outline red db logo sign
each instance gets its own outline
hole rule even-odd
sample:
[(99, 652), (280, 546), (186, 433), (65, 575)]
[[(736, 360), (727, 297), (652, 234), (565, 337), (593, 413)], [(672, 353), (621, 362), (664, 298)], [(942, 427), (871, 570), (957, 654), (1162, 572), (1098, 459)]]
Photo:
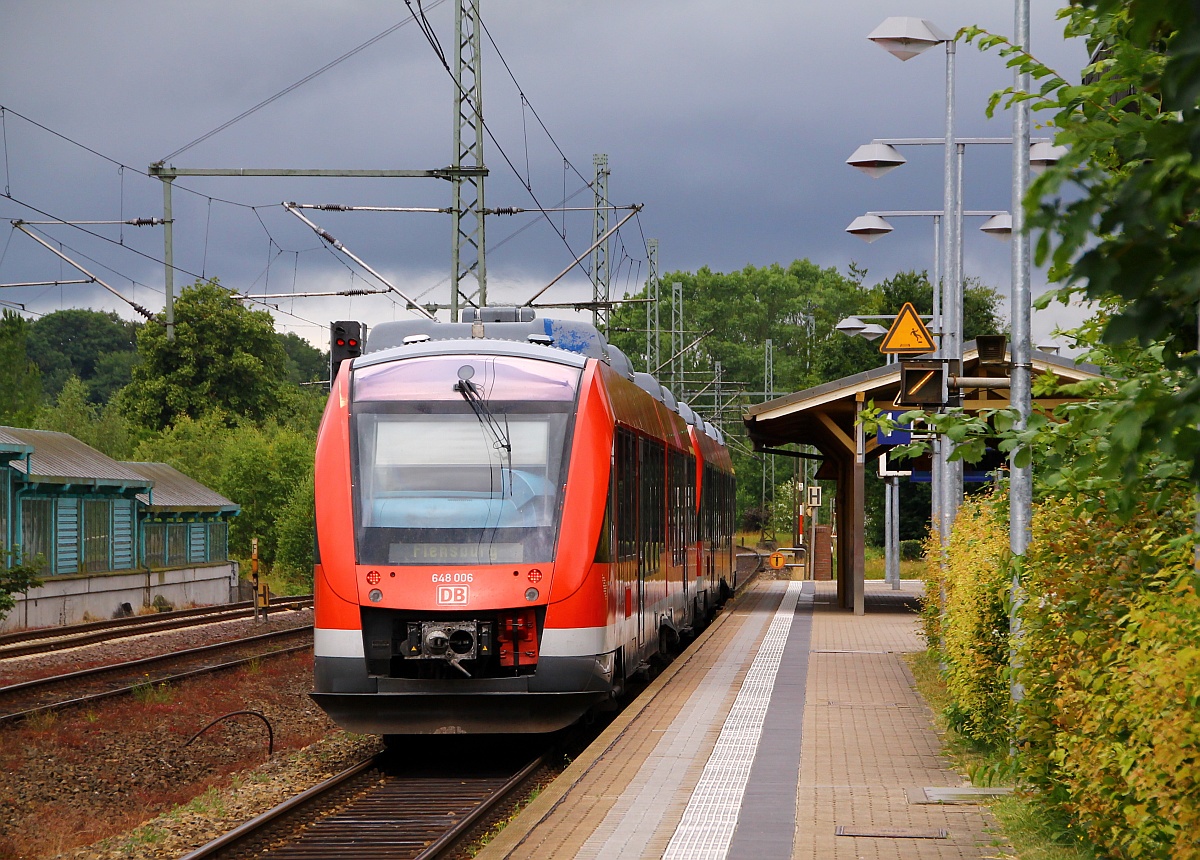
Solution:
[(437, 588), (436, 604), (443, 606), (466, 606), (469, 602), (469, 586), (465, 585), (442, 585)]

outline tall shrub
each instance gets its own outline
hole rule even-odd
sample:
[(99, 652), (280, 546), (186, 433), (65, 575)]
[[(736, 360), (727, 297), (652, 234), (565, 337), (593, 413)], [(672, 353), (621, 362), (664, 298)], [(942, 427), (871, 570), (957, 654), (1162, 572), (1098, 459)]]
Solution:
[(930, 594), (927, 627), (933, 645), (940, 647), (950, 701), (946, 716), (951, 725), (977, 742), (990, 745), (1003, 743), (1007, 737), (1009, 689), (1008, 684), (1008, 622), (1004, 598), (1008, 585), (1007, 501), (1002, 495), (988, 494), (966, 498), (959, 510), (944, 563), (939, 564), (940, 550), (931, 547), (925, 593)]
[(1020, 677), (1026, 693), (1019, 710), (1021, 766), (1027, 779), (1070, 813), (1089, 840), (1112, 856), (1123, 858), (1200, 858), (1200, 679), (1200, 600), (1191, 556), (1193, 511), (1188, 492), (1178, 489), (1147, 497), (1131, 514), (1119, 515), (1106, 504), (1104, 495), (1043, 502), (1035, 513), (1033, 538), (1027, 557), (1027, 605)]

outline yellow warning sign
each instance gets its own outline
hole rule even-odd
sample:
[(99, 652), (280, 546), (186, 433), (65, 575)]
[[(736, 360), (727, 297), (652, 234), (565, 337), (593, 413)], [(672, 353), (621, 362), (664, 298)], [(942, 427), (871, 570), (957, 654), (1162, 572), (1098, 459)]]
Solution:
[(774, 551), (768, 558), (768, 565), (774, 570), (780, 570), (784, 568), (786, 563), (786, 558), (782, 552)]
[(886, 354), (917, 354), (933, 352), (936, 348), (932, 335), (911, 303), (906, 302), (881, 343), (880, 352)]

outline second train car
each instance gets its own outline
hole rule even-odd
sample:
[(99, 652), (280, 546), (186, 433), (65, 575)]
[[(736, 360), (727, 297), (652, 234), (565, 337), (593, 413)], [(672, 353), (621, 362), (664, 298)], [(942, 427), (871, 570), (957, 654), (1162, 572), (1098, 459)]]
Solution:
[(460, 323), (405, 321), (380, 324), (370, 333), (363, 356), (344, 361), (334, 377), (316, 448), (315, 700), (339, 724), (353, 731), (386, 735), (549, 732), (564, 727), (621, 693), (627, 681), (704, 624), (737, 583), (733, 545), (734, 476), (723, 436), (646, 373), (634, 373), (627, 358), (587, 323), (535, 319), (527, 309), (482, 309)]

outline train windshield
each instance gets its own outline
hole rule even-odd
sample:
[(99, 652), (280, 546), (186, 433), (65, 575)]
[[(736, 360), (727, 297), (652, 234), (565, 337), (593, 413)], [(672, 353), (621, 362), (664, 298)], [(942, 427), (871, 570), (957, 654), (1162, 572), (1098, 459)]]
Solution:
[(580, 369), (526, 358), (481, 356), (437, 356), (405, 360), (356, 370), (354, 385), (356, 532), (359, 564), (403, 565), (543, 563), (553, 561)]

